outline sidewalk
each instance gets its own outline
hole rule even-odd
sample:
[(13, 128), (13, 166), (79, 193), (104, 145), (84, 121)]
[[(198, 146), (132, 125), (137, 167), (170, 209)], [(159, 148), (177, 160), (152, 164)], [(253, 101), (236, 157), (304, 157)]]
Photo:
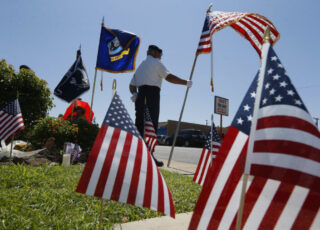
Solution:
[[(150, 230), (184, 230), (188, 229), (189, 223), (192, 216), (192, 212), (188, 212), (190, 213), (186, 213), (176, 214), (175, 220), (168, 216), (159, 217), (155, 218), (147, 219), (139, 221), (122, 224), (118, 224), (114, 226), (113, 230), (145, 230), (143, 229)], [(196, 169), (197, 165), (188, 163), (172, 161), (170, 163), (170, 167), (167, 167), (167, 160), (159, 158), (159, 160), (164, 161), (164, 167), (160, 168), (168, 171), (180, 173), (187, 176), (193, 176)]]

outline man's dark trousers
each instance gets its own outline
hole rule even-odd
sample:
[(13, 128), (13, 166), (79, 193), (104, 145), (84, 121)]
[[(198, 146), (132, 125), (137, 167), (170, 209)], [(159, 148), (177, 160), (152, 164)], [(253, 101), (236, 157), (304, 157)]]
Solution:
[(140, 86), (138, 89), (138, 96), (136, 101), (135, 104), (136, 117), (135, 124), (142, 137), (144, 137), (144, 109), (145, 103), (147, 104), (150, 114), (155, 131), (157, 133), (159, 115), (160, 101), (160, 88), (155, 86), (151, 86), (145, 85), (144, 86)]

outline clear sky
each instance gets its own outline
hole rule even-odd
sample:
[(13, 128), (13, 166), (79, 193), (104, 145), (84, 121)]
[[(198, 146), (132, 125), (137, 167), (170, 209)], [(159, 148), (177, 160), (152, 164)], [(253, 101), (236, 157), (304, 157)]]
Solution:
[[(320, 49), (319, 45), (320, 31), (317, 24), (320, 20), (320, 0), (295, 1), (289, 0), (221, 0), (217, 1), (203, 0), (134, 0), (117, 0), (113, 1), (105, 0), (86, 1), (82, 0), (29, 0), (0, 0), (0, 59), (4, 58), (18, 70), (20, 65), (25, 64), (31, 67), (39, 77), (47, 81), (52, 92), (75, 60), (76, 51), (81, 43), (83, 61), (88, 73), (91, 89), (80, 97), (90, 104), (102, 17), (104, 16), (106, 27), (125, 30), (135, 33), (142, 39), (136, 61), (137, 66), (146, 56), (146, 50), (149, 44), (155, 44), (164, 50), (162, 61), (171, 73), (188, 80), (204, 21), (206, 9), (212, 1), (212, 10), (257, 13), (271, 20), (280, 33), (280, 40), (273, 46), (306, 106), (313, 117), (320, 117), (320, 108), (319, 104), (320, 86), (319, 68), (320, 62)], [(231, 28), (226, 28), (214, 34), (213, 38), (215, 94), (210, 92), (210, 55), (200, 55), (193, 76), (193, 86), (189, 91), (182, 121), (204, 124), (210, 120), (215, 95), (228, 98), (230, 103), (229, 116), (223, 118), (223, 125), (228, 126), (232, 120), (248, 87), (259, 68), (259, 57), (251, 45)], [(133, 73), (119, 74), (103, 73), (104, 91), (100, 90), (101, 73), (98, 71), (93, 107), (97, 123), (101, 124), (111, 100), (113, 79), (117, 79), (117, 90), (133, 120), (134, 118), (134, 106), (130, 99), (128, 87)], [(186, 90), (185, 86), (171, 84), (165, 81), (162, 86), (161, 97), (160, 121), (178, 120)], [(55, 107), (50, 112), (51, 117), (65, 112), (68, 104), (54, 96)], [(219, 115), (214, 115), (215, 124), (219, 126)]]

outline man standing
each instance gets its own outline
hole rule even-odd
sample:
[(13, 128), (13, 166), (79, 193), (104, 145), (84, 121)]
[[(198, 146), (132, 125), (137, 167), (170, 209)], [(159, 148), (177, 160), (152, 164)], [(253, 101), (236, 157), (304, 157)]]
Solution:
[[(150, 45), (147, 52), (147, 58), (140, 64), (135, 73), (130, 83), (129, 87), (130, 91), (133, 95), (131, 99), (135, 104), (136, 117), (135, 124), (142, 137), (144, 137), (144, 108), (145, 104), (147, 105), (149, 110), (152, 121), (155, 131), (157, 131), (158, 127), (159, 112), (160, 100), (160, 90), (163, 78), (164, 79), (171, 83), (176, 84), (185, 85), (190, 88), (192, 85), (192, 80), (184, 80), (170, 73), (163, 64), (160, 60), (162, 55), (162, 50), (154, 45)], [(163, 162), (158, 161), (154, 158), (153, 153), (151, 153), (156, 163), (159, 167), (163, 166)]]

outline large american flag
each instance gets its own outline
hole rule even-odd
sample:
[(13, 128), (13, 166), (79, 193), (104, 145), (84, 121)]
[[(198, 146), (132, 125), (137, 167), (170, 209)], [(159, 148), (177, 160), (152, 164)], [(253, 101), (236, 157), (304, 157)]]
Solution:
[(153, 153), (156, 145), (157, 145), (158, 142), (156, 134), (152, 121), (149, 110), (147, 106), (145, 106), (145, 118), (144, 129), (145, 141), (150, 153)]
[(20, 130), (24, 129), (24, 124), (18, 99), (15, 99), (7, 104), (2, 108), (0, 110), (0, 140), (2, 140), (9, 141), (13, 135), (14, 135)]
[(171, 194), (163, 178), (152, 157), (117, 93), (115, 93), (102, 125), (100, 129), (77, 187), (76, 192), (82, 193), (99, 197), (148, 208), (161, 212), (172, 217), (175, 216), (174, 206)]
[(213, 162), (211, 158), (215, 158), (217, 152), (218, 152), (220, 145), (220, 138), (216, 129), (214, 122), (212, 122), (211, 130), (208, 135), (201, 153), (200, 159), (197, 166), (193, 180), (194, 182), (200, 184), (198, 185), (203, 185), (204, 182), (209, 168), (211, 167)]
[[(254, 102), (256, 96), (257, 80), (256, 76), (245, 96), (237, 112), (220, 148), (214, 161), (214, 167), (210, 168), (201, 191), (188, 229), (235, 229), (238, 210), (242, 186), (242, 176), (244, 172), (245, 163)], [(317, 229), (320, 222), (320, 198), (319, 194), (308, 189), (265, 178), (255, 177), (249, 180), (245, 196), (244, 211), (242, 222), (243, 229), (307, 229)]]
[(246, 173), (279, 180), (309, 188), (320, 193), (320, 134), (298, 93), (291, 82), (284, 68), (276, 54), (270, 45), (266, 44), (263, 50), (263, 54), (261, 74), (261, 82), (264, 82), (258, 89), (257, 98), (259, 104), (253, 120), (255, 128), (250, 132), (250, 138), (252, 141), (252, 149), (248, 149), (248, 163), (246, 169)]
[(212, 47), (211, 40), (214, 33), (230, 25), (233, 29), (250, 42), (254, 48), (255, 48), (259, 55), (261, 55), (261, 50), (263, 42), (263, 36), (267, 26), (270, 25), (271, 39), (271, 44), (275, 43), (280, 37), (280, 35), (271, 21), (264, 17), (260, 15), (252, 13), (230, 12), (213, 11), (207, 13), (204, 24), (198, 47), (197, 54), (203, 53), (207, 53), (211, 52)]

